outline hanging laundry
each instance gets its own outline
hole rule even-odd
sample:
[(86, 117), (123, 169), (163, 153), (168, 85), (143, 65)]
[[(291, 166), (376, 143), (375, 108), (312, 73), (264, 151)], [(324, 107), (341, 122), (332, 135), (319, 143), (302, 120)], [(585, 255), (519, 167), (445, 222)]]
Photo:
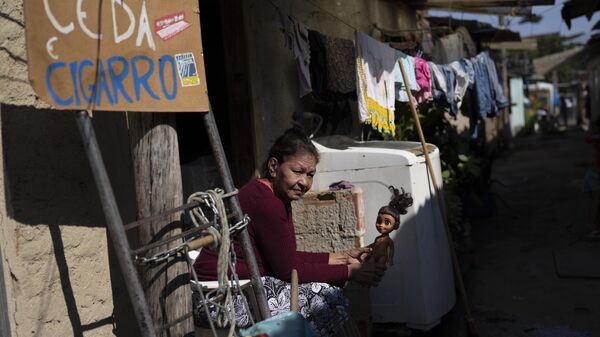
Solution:
[(430, 71), (428, 63), (423, 59), (419, 57), (415, 57), (415, 75), (417, 83), (419, 87), (419, 91), (414, 95), (418, 103), (422, 103), (433, 100), (432, 89), (432, 80)]
[(476, 45), (475, 44), (467, 28), (463, 26), (461, 26), (455, 29), (455, 33), (459, 35), (459, 36), (462, 41), (463, 48), (465, 55), (464, 57), (472, 57), (476, 55), (477, 51)]
[(293, 52), (296, 62), (299, 80), (299, 95), (300, 97), (304, 96), (312, 91), (310, 72), (309, 68), (310, 60), (310, 52), (308, 31), (305, 25), (288, 15), (284, 14), (277, 8), (273, 23), (276, 27), (280, 29), (284, 37), (284, 45)]
[(448, 65), (437, 65), (443, 74), (446, 81), (446, 100), (445, 104), (449, 111), (454, 118), (458, 113), (458, 107), (456, 103), (455, 94), (455, 89), (456, 77), (455, 73), (452, 68)]
[(331, 91), (346, 94), (356, 90), (356, 74), (354, 70), (355, 54), (354, 42), (352, 40), (330, 37), (323, 34), (323, 41), (325, 49), (327, 73), (326, 88)]
[(495, 116), (495, 111), (491, 108), (495, 105), (492, 99), (492, 95), (487, 67), (483, 61), (480, 53), (479, 55), (471, 59), (474, 71), (475, 85), (475, 92), (476, 110), (478, 110), (481, 118), (491, 117)]
[(446, 80), (444, 75), (442, 71), (438, 67), (435, 63), (428, 62), (429, 68), (432, 75), (432, 95), (435, 100), (446, 100), (447, 93)]
[(403, 77), (398, 62), (401, 62), (405, 71), (407, 77), (409, 89), (414, 92), (418, 91), (419, 87), (416, 80), (415, 67), (415, 62), (413, 57), (405, 54), (401, 52), (397, 51), (397, 57), (398, 61), (395, 65), (393, 72), (393, 75), (395, 83), (395, 89), (397, 94), (396, 99), (397, 101), (406, 102), (410, 101), (407, 93)]
[(355, 54), (354, 42), (350, 40), (330, 37), (313, 30), (309, 30), (310, 51), (311, 55), (310, 74), (314, 99), (321, 101), (330, 101), (347, 99), (346, 95), (338, 95), (341, 94), (347, 94), (356, 91)]
[(465, 58), (460, 60), (461, 63), (468, 76), (468, 87), (469, 89), (473, 89), (475, 84), (475, 77), (474, 72), (473, 65), (470, 59)]
[(390, 134), (395, 135), (394, 112), (395, 101), (394, 78), (392, 74), (396, 64), (397, 58), (396, 51), (390, 47), (376, 40), (361, 32), (357, 32), (356, 45), (356, 57), (357, 91), (359, 107), (359, 118), (362, 123), (371, 124), (372, 128), (376, 129), (385, 134)]
[(502, 85), (499, 80), (496, 68), (495, 63), (491, 58), (488, 51), (481, 52), (483, 61), (487, 68), (489, 76), (490, 84), (492, 91), (492, 96), (495, 102), (495, 106), (496, 110), (504, 109), (504, 108), (508, 107), (508, 101), (503, 93)]
[(310, 65), (309, 65), (313, 96), (319, 99), (324, 96), (326, 96), (327, 78), (327, 64), (325, 48), (323, 35), (317, 31), (309, 30), (310, 60)]
[(440, 39), (446, 54), (446, 59), (444, 63), (449, 63), (457, 61), (466, 56), (464, 50), (463, 41), (460, 35), (455, 33), (452, 33)]
[(473, 64), (471, 60), (466, 58), (460, 60), (461, 65), (467, 74), (468, 79), (467, 90), (463, 98), (463, 102), (467, 102), (466, 107), (461, 108), (461, 112), (469, 118), (469, 134), (472, 139), (476, 139), (478, 135), (478, 122), (480, 118), (476, 96), (475, 79), (475, 73), (473, 68)]
[(463, 101), (463, 97), (465, 96), (469, 82), (469, 78), (467, 73), (460, 61), (456, 61), (449, 64), (450, 68), (454, 71), (455, 75), (454, 103), (456, 104), (458, 110), (460, 109)]
[(438, 64), (443, 64), (448, 63), (448, 56), (446, 52), (445, 47), (441, 40), (442, 39), (436, 38), (433, 42), (433, 49), (431, 53), (431, 55), (432, 61)]
[(429, 21), (427, 20), (425, 16), (419, 16), (416, 23), (417, 29), (414, 34), (415, 36), (415, 40), (420, 42), (421, 48), (424, 54), (429, 55), (433, 54), (434, 47), (433, 40), (433, 36), (431, 32)]
[(478, 106), (475, 89), (474, 88), (468, 90), (464, 100), (468, 100), (469, 104), (466, 112), (469, 118), (469, 132), (471, 139), (477, 139), (479, 134), (478, 125), (480, 118), (478, 110), (477, 111)]

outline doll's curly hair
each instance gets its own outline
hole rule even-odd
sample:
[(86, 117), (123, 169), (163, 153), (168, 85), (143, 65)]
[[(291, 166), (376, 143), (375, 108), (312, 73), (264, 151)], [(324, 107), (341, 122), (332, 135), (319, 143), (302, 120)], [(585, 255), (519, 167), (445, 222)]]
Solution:
[(395, 224), (394, 229), (398, 229), (400, 222), (400, 215), (406, 214), (408, 207), (412, 206), (413, 202), (413, 198), (411, 197), (410, 193), (406, 193), (403, 188), (398, 189), (390, 185), (388, 188), (392, 194), (392, 197), (388, 205), (384, 206), (379, 209), (379, 214), (387, 214), (392, 216), (395, 220)]

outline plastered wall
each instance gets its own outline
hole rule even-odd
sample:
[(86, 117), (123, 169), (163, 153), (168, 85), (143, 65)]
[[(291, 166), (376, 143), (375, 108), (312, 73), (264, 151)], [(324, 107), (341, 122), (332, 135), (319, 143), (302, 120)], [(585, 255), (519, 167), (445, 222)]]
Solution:
[[(46, 109), (48, 105), (37, 99), (29, 83), (27, 71), (22, 0), (8, 0), (0, 2), (0, 149), (0, 245), (11, 336), (93, 336), (136, 335), (135, 324), (125, 308), (127, 295), (123, 288), (114, 257), (109, 254), (107, 235), (97, 193), (83, 149), (73, 113)], [(128, 158), (124, 116), (109, 113), (95, 116), (94, 122), (111, 180), (120, 186), (117, 198), (124, 220), (131, 220), (135, 213)]]
[(26, 61), (27, 57), (25, 47), (25, 36), (22, 0), (3, 0), (0, 4), (0, 102), (18, 105), (28, 105), (42, 108), (49, 106), (38, 99), (29, 84)]
[(295, 61), (291, 52), (284, 47), (283, 36), (272, 23), (278, 7), (284, 14), (293, 16), (309, 28), (330, 36), (355, 40), (355, 31), (361, 31), (378, 38), (381, 33), (373, 27), (375, 22), (381, 28), (392, 31), (416, 28), (416, 13), (399, 1), (383, 1), (351, 0), (339, 1), (318, 0), (309, 2), (302, 0), (250, 0), (244, 2), (244, 12), (248, 49), (253, 107), (255, 115), (254, 120), (257, 167), (261, 165), (271, 145), (277, 136), (292, 125), (292, 114), (296, 111), (311, 111), (310, 97), (299, 98), (298, 78)]
[(2, 252), (8, 310), (12, 336), (112, 336), (113, 302), (106, 235), (98, 199), (72, 114), (63, 112), (15, 106), (2, 105), (0, 117), (2, 128), (0, 165), (3, 169), (0, 175), (0, 246)]

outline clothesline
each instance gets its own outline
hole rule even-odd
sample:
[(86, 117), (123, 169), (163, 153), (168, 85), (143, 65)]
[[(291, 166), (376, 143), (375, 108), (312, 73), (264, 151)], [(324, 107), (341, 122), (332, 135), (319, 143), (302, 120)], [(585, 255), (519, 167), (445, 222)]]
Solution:
[[(497, 70), (488, 52), (482, 52), (471, 58), (463, 57), (456, 61), (458, 55), (464, 55), (462, 51), (448, 50), (454, 62), (446, 64), (438, 64), (405, 54), (357, 30), (356, 41), (331, 37), (306, 28), (303, 24), (291, 16), (283, 14), (277, 7), (278, 17), (274, 24), (283, 32), (286, 46), (292, 51), (297, 61), (297, 66), (300, 82), (300, 97), (310, 93), (317, 102), (335, 102), (348, 99), (347, 93), (356, 92), (358, 99), (360, 121), (385, 134), (395, 135), (395, 101), (408, 102), (407, 90), (412, 91), (418, 103), (423, 104), (434, 100), (454, 117), (459, 113), (463, 100), (469, 89), (473, 93), (472, 104), (477, 109), (469, 113), (472, 134), (476, 134), (476, 127), (480, 119), (495, 116), (499, 110), (505, 108), (508, 104), (498, 80)], [(444, 42), (456, 48), (462, 48), (466, 38), (460, 38), (465, 34), (454, 34)], [(408, 90), (404, 85), (399, 69), (398, 62), (402, 62), (409, 78)], [(472, 51), (468, 54), (472, 55), (476, 52)]]
[[(359, 29), (353, 25), (347, 22), (338, 16), (325, 9), (317, 4), (310, 0), (304, 0), (313, 6), (314, 7), (320, 10), (338, 21), (343, 24), (352, 29), (356, 32), (361, 30)], [(281, 11), (281, 8), (271, 0), (267, 0), (276, 10)]]
[(437, 26), (425, 28), (404, 29), (398, 30), (391, 30), (380, 27), (375, 23), (372, 26), (386, 35), (391, 37), (395, 37), (404, 36), (406, 32), (407, 33), (414, 32), (427, 32), (437, 30), (443, 31), (444, 30), (452, 31), (452, 28), (448, 26)]
[[(395, 37), (402, 36), (406, 33), (415, 32), (425, 32), (438, 30), (441, 31), (452, 31), (451, 26), (439, 26), (424, 28), (409, 29), (395, 30), (390, 30), (380, 27), (375, 23), (372, 27), (391, 37)], [(304, 0), (313, 6), (344, 25), (352, 29), (356, 33), (362, 30), (353, 25), (331, 12), (311, 0)], [(265, 0), (270, 4), (278, 11), (282, 11), (281, 7), (280, 7), (271, 0)]]
[[(458, 115), (468, 89), (471, 89), (474, 97), (472, 101), (475, 109), (469, 113), (472, 137), (477, 134), (477, 124), (480, 119), (496, 116), (499, 110), (509, 106), (500, 85), (495, 65), (488, 52), (482, 52), (471, 58), (462, 58), (448, 64), (438, 64), (426, 61), (419, 57), (413, 57), (393, 49), (387, 45), (362, 33), (357, 33), (357, 67), (359, 110), (361, 122), (368, 124), (382, 133), (395, 134), (395, 101), (408, 102), (407, 90), (411, 91), (420, 105), (435, 100), (454, 117)], [(408, 76), (408, 90), (405, 86), (399, 71), (398, 62), (402, 62)]]

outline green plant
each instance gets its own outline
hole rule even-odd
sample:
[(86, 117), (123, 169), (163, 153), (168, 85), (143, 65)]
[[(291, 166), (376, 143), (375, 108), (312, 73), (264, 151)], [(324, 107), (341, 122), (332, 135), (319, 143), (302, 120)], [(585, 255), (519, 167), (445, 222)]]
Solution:
[(525, 123), (523, 127), (517, 134), (519, 136), (524, 136), (529, 135), (534, 133), (534, 126), (536, 122), (537, 119), (536, 112), (537, 111), (532, 108), (530, 109), (526, 109), (524, 113), (525, 117)]
[[(444, 193), (449, 224), (454, 231), (460, 228), (463, 221), (463, 207), (461, 195), (465, 193), (479, 193), (487, 189), (487, 178), (484, 174), (484, 166), (491, 164), (486, 162), (486, 158), (480, 156), (474, 151), (472, 142), (468, 134), (459, 134), (456, 129), (449, 121), (445, 114), (444, 110), (435, 103), (425, 108), (421, 106), (419, 117), (426, 141), (434, 144), (439, 148), (442, 171), (442, 177), (444, 185)], [(408, 109), (408, 105), (398, 107), (396, 111), (396, 139), (414, 141), (418, 140), (414, 121), (412, 115)]]

